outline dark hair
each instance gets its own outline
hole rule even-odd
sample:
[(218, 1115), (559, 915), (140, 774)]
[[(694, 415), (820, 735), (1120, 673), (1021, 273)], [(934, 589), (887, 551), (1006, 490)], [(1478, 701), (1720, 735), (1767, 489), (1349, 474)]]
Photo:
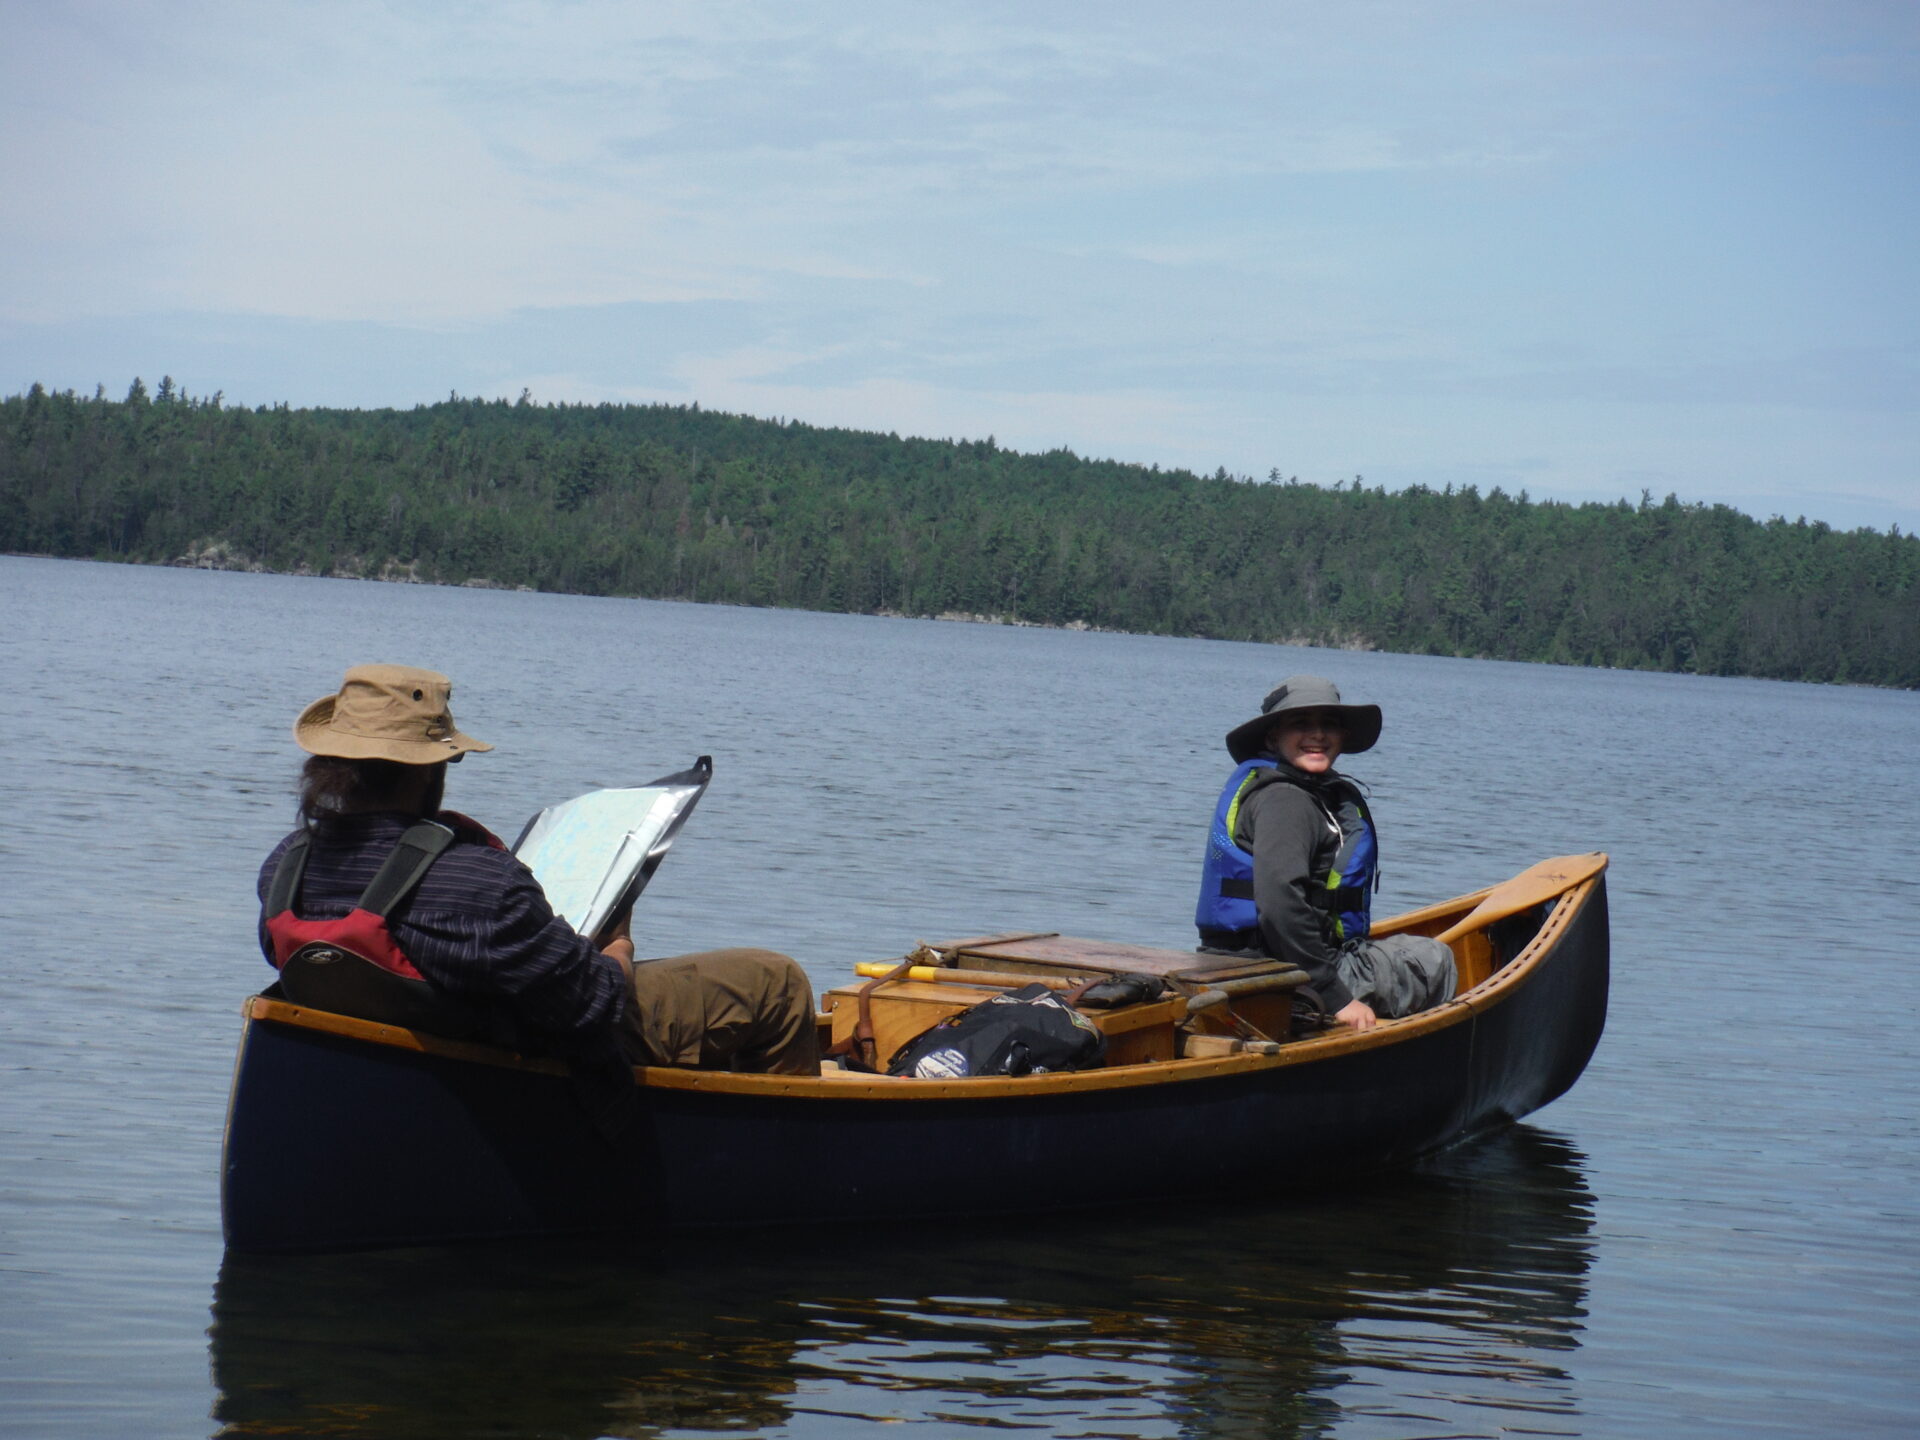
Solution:
[(386, 808), (379, 803), (384, 799), (407, 792), (421, 767), (386, 760), (349, 758), (315, 755), (308, 758), (302, 768), (299, 789), (299, 815), (308, 826), (321, 817), (350, 811)]

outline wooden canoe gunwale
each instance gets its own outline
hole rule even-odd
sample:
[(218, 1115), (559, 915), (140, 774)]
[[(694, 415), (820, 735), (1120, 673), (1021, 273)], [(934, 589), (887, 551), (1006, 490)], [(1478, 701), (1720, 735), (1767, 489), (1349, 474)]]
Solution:
[[(635, 1067), (635, 1082), (646, 1089), (773, 1097), (889, 1100), (985, 1100), (1174, 1084), (1301, 1065), (1400, 1043), (1461, 1024), (1501, 1003), (1533, 978), (1601, 882), (1597, 874), (1566, 889), (1527, 945), (1488, 979), (1445, 1004), (1404, 1019), (1385, 1021), (1369, 1032), (1342, 1031), (1289, 1042), (1275, 1055), (1239, 1054), (1019, 1077), (977, 1077), (948, 1081), (856, 1076), (818, 1077), (751, 1074), (646, 1066)], [(244, 1017), (453, 1060), (558, 1076), (569, 1073), (564, 1062), (520, 1054), (476, 1043), (448, 1040), (406, 1028), (347, 1017), (256, 995), (243, 1006)], [(1484, 890), (1383, 920), (1377, 933), (1411, 933), (1442, 929), (1450, 918), (1467, 913), (1491, 891)]]

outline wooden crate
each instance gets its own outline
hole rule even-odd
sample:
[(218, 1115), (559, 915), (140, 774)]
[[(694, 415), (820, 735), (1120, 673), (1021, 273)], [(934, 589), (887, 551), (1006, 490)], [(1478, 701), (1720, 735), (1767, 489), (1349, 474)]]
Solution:
[[(882, 985), (872, 993), (870, 1005), (875, 1037), (875, 1052), (882, 1069), (901, 1046), (949, 1016), (991, 997), (992, 992), (976, 987), (901, 981)], [(836, 1045), (852, 1036), (859, 1022), (861, 983), (833, 989), (821, 998), (832, 1019), (832, 1040)]]
[[(904, 1044), (946, 1018), (1005, 991), (982, 987), (900, 980), (876, 988), (870, 999), (877, 1057), (883, 1067)], [(1175, 1053), (1174, 1017), (1180, 1003), (1170, 999), (1118, 1010), (1084, 1010), (1080, 1012), (1108, 1038), (1105, 1066), (1124, 1065), (1172, 1059)], [(833, 1042), (851, 1037), (858, 1023), (860, 984), (838, 987), (821, 998), (831, 1020)]]
[(1111, 1011), (1082, 1011), (1107, 1036), (1107, 1049), (1102, 1065), (1109, 1067), (1148, 1063), (1174, 1059), (1176, 1054), (1175, 1015), (1182, 1007), (1181, 1002), (1170, 999)]
[[(1050, 977), (1132, 973), (1171, 977), (1199, 989), (1216, 982), (1296, 970), (1266, 957), (1244, 958), (1078, 938), (1052, 933), (1013, 933), (940, 943), (932, 949), (955, 957), (959, 967)], [(1231, 1001), (1232, 1012), (1270, 1038), (1285, 1042), (1290, 1034), (1292, 991), (1242, 996)], [(1237, 1035), (1225, 1006), (1199, 1012), (1189, 1027), (1200, 1033)], [(1176, 1042), (1170, 1028), (1165, 1040), (1168, 1055), (1153, 1054), (1150, 1058), (1170, 1058)], [(1131, 1060), (1109, 1058), (1108, 1064), (1138, 1063)]]

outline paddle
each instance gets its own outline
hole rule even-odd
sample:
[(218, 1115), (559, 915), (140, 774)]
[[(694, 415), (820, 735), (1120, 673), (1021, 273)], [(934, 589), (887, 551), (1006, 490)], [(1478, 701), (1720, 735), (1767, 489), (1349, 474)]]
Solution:
[(1609, 859), (1603, 852), (1557, 857), (1542, 861), (1492, 889), (1472, 910), (1437, 937), (1443, 943), (1448, 943), (1470, 932), (1554, 898), (1605, 869)]

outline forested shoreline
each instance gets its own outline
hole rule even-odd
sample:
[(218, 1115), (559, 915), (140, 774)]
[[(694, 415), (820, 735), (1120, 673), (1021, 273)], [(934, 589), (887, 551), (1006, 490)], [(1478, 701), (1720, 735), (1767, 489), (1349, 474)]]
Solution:
[(185, 394), (168, 378), (151, 395), (138, 380), (123, 401), (33, 388), (0, 401), (0, 551), (39, 554), (904, 615), (968, 614), (1029, 623), (1519, 660), (1920, 688), (1920, 540), (1677, 501), (1571, 505), (1490, 491), (1333, 487), (1177, 471), (971, 442), (911, 439), (663, 405), (560, 405), (457, 398), (407, 410), (247, 409)]

